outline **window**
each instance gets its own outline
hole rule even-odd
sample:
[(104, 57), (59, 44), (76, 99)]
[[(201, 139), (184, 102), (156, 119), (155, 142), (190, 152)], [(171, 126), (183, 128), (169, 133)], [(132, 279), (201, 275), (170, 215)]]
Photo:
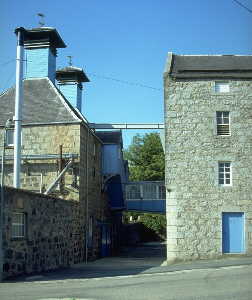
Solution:
[(230, 113), (226, 111), (222, 111), (224, 112), (216, 112), (217, 130), (217, 135), (225, 136), (230, 135)]
[(141, 197), (141, 192), (140, 185), (127, 185), (126, 188), (126, 198), (129, 200), (140, 199)]
[(21, 238), (25, 237), (25, 225), (26, 227), (25, 220), (25, 213), (13, 213), (12, 216), (12, 230), (11, 234), (12, 238)]
[(226, 93), (230, 92), (230, 87), (229, 82), (215, 82), (215, 92), (218, 93)]
[(14, 145), (14, 129), (7, 129), (6, 132), (6, 146), (9, 147), (13, 147)]
[(219, 178), (219, 185), (231, 185), (231, 163), (229, 162), (219, 162), (218, 170)]

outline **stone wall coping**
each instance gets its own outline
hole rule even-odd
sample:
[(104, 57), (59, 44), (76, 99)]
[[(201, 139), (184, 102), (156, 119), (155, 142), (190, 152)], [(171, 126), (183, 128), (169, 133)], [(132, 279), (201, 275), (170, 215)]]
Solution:
[(49, 195), (38, 193), (31, 191), (18, 188), (11, 187), (7, 186), (5, 186), (4, 189), (8, 191), (13, 191), (17, 193), (19, 192), (30, 195), (33, 195), (37, 197), (50, 199), (51, 200), (62, 201), (66, 203), (66, 202), (79, 204), (79, 202), (75, 200), (67, 200), (60, 198), (54, 197)]

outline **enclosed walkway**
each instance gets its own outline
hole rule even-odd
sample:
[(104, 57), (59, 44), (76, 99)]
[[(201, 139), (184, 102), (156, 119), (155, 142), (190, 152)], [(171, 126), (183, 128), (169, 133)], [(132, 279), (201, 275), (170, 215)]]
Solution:
[(166, 204), (165, 185), (163, 181), (143, 181), (139, 182), (130, 182), (126, 184), (126, 210), (131, 211), (165, 213), (166, 209)]

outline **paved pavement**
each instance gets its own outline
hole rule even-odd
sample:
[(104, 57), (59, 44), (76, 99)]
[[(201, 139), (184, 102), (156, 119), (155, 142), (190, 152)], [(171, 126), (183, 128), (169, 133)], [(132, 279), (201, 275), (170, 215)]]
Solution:
[(204, 269), (213, 269), (231, 266), (252, 265), (252, 257), (228, 256), (224, 258), (212, 260), (204, 260), (189, 262), (184, 262), (168, 265), (166, 264), (165, 255), (166, 253), (165, 244), (159, 243), (145, 243), (145, 244), (135, 247), (124, 248), (120, 256), (103, 258), (92, 262), (77, 264), (70, 268), (66, 268), (52, 272), (48, 272), (35, 276), (21, 277), (10, 280), (13, 281), (20, 282), (25, 281), (49, 281), (54, 280), (77, 279), (99, 278), (110, 277), (144, 274), (165, 273), (185, 270)]

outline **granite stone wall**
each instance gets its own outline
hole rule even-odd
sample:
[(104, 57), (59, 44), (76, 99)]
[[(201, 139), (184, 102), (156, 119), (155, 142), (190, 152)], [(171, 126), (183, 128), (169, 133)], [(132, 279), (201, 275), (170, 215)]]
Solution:
[[(57, 186), (50, 194), (51, 197), (61, 198), (66, 200), (79, 202), (80, 218), (85, 225), (85, 231), (88, 231), (88, 223), (91, 216), (93, 220), (93, 234), (92, 243), (88, 245), (87, 241), (84, 239), (85, 252), (89, 254), (84, 259), (92, 259), (96, 258), (100, 255), (101, 245), (101, 228), (100, 223), (109, 221), (110, 215), (107, 198), (102, 195), (101, 149), (102, 145), (101, 141), (83, 124), (56, 124), (58, 125), (36, 126), (24, 126), (22, 132), (22, 155), (36, 155), (59, 154), (60, 145), (62, 145), (62, 150), (63, 154), (72, 154), (77, 155), (72, 166), (68, 170), (62, 178), (61, 187)], [(59, 159), (41, 159), (35, 160), (28, 160), (22, 161), (21, 170), (21, 188), (27, 190), (39, 193), (45, 191), (48, 187), (56, 178), (59, 173)], [(13, 174), (13, 160), (5, 160), (5, 185), (12, 186)], [(6, 157), (13, 156), (13, 149), (6, 149)], [(63, 166), (68, 163), (68, 158), (63, 162)], [(2, 129), (0, 139), (2, 139)]]
[[(74, 160), (74, 166), (68, 170), (63, 179), (64, 187), (60, 193), (58, 187), (53, 191), (55, 196), (65, 199), (71, 199), (79, 201), (79, 194), (78, 190), (79, 180), (79, 167), (80, 145), (80, 124), (57, 124), (59, 125), (35, 126), (25, 126), (22, 130), (22, 155), (41, 155), (41, 159), (35, 160), (28, 160), (22, 161), (21, 170), (21, 188), (38, 192), (45, 191), (56, 178), (59, 173), (59, 159), (51, 159), (47, 160), (43, 159), (43, 156), (49, 154), (55, 154), (59, 155), (61, 144), (63, 154), (77, 154), (78, 158)], [(12, 187), (13, 181), (13, 160), (5, 160), (5, 184)], [(6, 149), (6, 157), (13, 157), (13, 149)], [(67, 164), (68, 160), (64, 160), (63, 165)], [(1, 140), (3, 131), (1, 130)], [(74, 186), (73, 182), (76, 183)]]
[[(222, 212), (243, 212), (245, 217), (245, 254), (252, 254), (252, 194), (251, 190), (252, 174), (252, 129), (252, 81), (247, 80), (228, 80), (230, 84), (230, 93), (215, 93), (214, 88), (215, 80), (176, 80), (166, 75), (164, 80), (165, 88), (165, 145), (167, 204), (167, 257), (168, 261), (214, 258), (222, 256)], [(229, 111), (231, 122), (231, 136), (217, 136), (216, 129), (216, 111)], [(218, 161), (230, 161), (232, 166), (232, 186), (218, 186)]]
[[(5, 188), (4, 198), (5, 208), (5, 228), (3, 237), (4, 255), (4, 267), (3, 269), (5, 278), (16, 275), (23, 274), (31, 274), (55, 269), (61, 267), (65, 267), (85, 260), (85, 226), (83, 218), (80, 215), (80, 206), (78, 202), (74, 201), (68, 201), (27, 191), (10, 188)], [(25, 234), (24, 238), (13, 238), (11, 229), (13, 220), (13, 213), (20, 212), (25, 214)]]

